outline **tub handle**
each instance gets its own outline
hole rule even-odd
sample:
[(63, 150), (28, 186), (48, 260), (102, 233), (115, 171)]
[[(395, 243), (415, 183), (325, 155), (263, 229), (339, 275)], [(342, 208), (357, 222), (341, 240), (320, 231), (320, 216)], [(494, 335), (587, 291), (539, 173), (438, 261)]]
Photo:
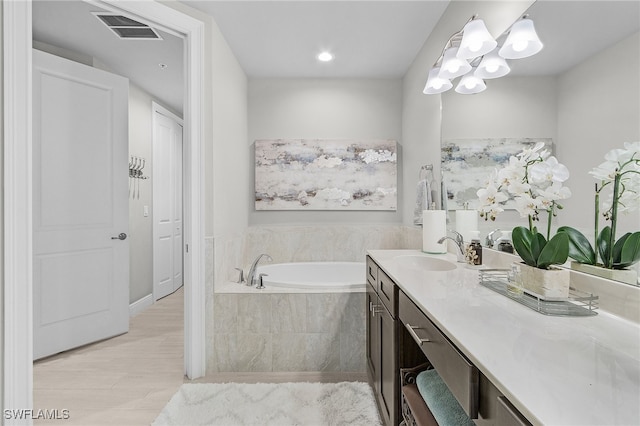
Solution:
[(238, 280), (235, 282), (240, 283), (245, 283), (246, 281), (244, 277), (244, 274), (243, 269), (239, 268), (236, 267), (235, 270), (239, 271), (239, 273)]
[(258, 284), (256, 287), (256, 289), (264, 289), (265, 287), (263, 284), (263, 278), (264, 276), (268, 276), (268, 274), (260, 273), (258, 279)]

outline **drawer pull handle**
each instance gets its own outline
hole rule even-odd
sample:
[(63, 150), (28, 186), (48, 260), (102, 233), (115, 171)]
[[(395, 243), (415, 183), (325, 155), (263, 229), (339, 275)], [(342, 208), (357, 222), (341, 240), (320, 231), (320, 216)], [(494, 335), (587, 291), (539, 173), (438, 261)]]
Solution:
[(428, 339), (423, 339), (419, 337), (415, 331), (416, 330), (421, 328), (419, 327), (413, 326), (406, 322), (405, 327), (407, 329), (414, 340), (418, 345), (422, 346), (422, 344), (426, 342), (430, 342), (430, 340)]

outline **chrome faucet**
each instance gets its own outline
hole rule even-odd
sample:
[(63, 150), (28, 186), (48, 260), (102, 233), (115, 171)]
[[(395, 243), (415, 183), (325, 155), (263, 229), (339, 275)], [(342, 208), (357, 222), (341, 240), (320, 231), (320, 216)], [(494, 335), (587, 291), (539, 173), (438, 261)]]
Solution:
[(494, 245), (496, 240), (494, 240), (493, 236), (495, 233), (500, 231), (500, 229), (499, 228), (492, 231), (486, 236), (485, 243), (486, 247), (491, 248), (493, 248)]
[(273, 259), (267, 254), (260, 254), (253, 262), (249, 270), (247, 278), (247, 282), (246, 285), (248, 286), (252, 286), (258, 282), (258, 280), (255, 275), (256, 275), (257, 268), (259, 261), (263, 258), (261, 257), (266, 257), (269, 261), (273, 261)]
[(442, 244), (447, 239), (451, 240), (455, 242), (458, 249), (456, 253), (457, 255), (457, 261), (462, 263), (466, 262), (465, 255), (464, 240), (462, 235), (456, 231), (452, 230), (450, 232), (454, 233), (455, 238), (450, 237), (448, 236), (444, 236), (438, 240), (438, 244)]

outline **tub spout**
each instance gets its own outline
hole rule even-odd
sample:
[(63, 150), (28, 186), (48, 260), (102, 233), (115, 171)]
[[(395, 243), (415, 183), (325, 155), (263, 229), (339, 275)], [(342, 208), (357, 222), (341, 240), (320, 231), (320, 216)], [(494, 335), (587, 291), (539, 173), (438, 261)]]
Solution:
[(253, 286), (253, 285), (258, 283), (258, 279), (256, 276), (257, 267), (260, 260), (264, 257), (266, 257), (269, 261), (273, 261), (273, 259), (267, 254), (260, 254), (253, 262), (249, 270), (247, 278), (247, 282), (246, 285), (249, 286)]

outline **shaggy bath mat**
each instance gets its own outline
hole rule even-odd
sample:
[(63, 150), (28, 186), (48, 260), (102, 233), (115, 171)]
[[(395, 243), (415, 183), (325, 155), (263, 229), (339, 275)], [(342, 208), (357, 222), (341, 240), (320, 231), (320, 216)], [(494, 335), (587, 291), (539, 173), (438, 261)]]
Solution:
[(276, 426), (295, 425), (320, 426), (354, 425), (373, 426), (381, 424), (372, 392), (368, 384), (360, 382), (342, 382), (340, 383), (314, 383), (250, 384), (231, 383), (219, 384), (184, 384), (168, 403), (154, 422), (152, 426), (177, 425), (210, 425), (225, 426), (248, 425), (272, 425)]

